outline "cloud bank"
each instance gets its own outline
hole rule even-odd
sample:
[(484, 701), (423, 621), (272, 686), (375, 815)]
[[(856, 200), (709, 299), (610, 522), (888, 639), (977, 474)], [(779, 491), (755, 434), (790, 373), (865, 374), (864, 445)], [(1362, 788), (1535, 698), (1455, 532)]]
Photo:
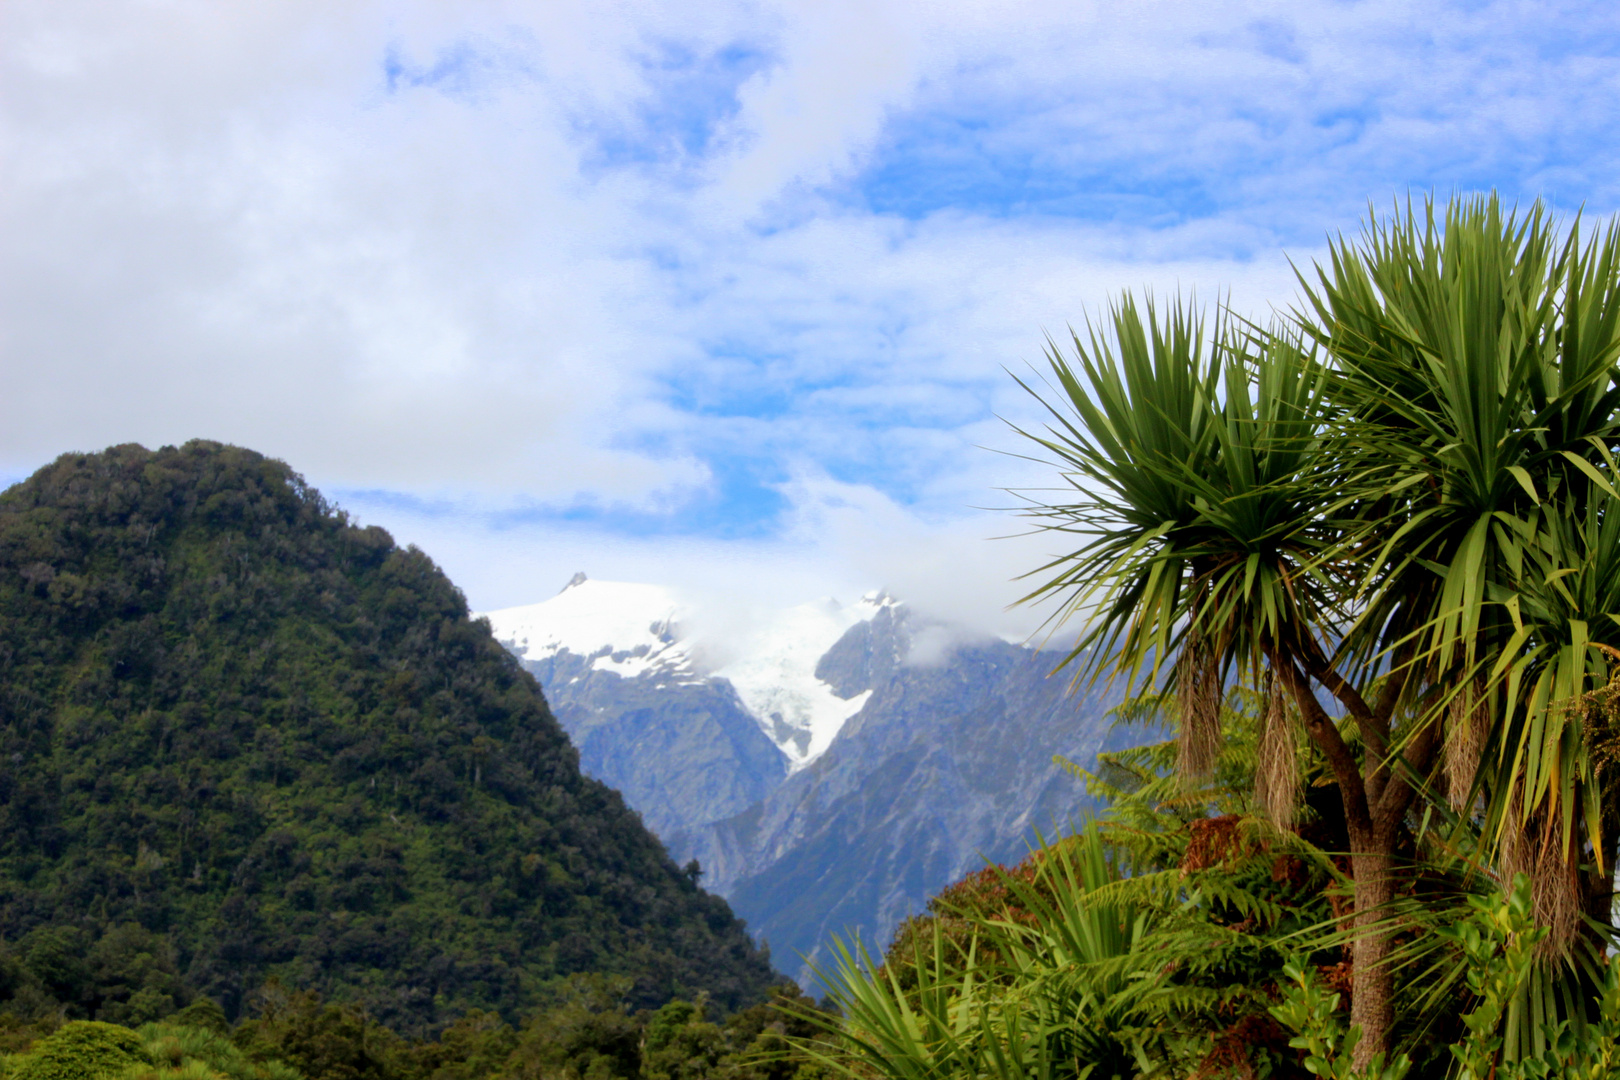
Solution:
[(1000, 611), (1044, 550), (1040, 541), (987, 541), (1018, 523), (973, 509), (1007, 502), (997, 488), (1044, 482), (1040, 469), (978, 447), (1016, 448), (999, 419), (1035, 415), (1003, 369), (1039, 361), (1044, 331), (1059, 334), (1124, 286), (1223, 292), (1255, 315), (1293, 298), (1291, 256), (1307, 264), (1329, 231), (1354, 230), (1369, 201), (1485, 187), (1602, 217), (1617, 207), (1617, 14), (1587, 4), (1181, 3), (486, 3), (74, 4), (16, 0), (0, 20), (0, 469), (19, 476), (64, 451), (214, 437), (283, 457), (339, 501), (436, 555), (482, 609), (528, 602), (553, 592), (573, 571), (783, 600), (883, 585), (940, 613), (1000, 630), (1033, 624)]

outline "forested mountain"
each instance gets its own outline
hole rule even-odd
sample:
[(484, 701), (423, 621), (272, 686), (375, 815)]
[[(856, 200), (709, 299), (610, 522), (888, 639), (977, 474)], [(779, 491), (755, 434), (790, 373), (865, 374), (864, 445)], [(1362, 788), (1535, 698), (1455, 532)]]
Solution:
[[(357, 528), (283, 464), (242, 449), (199, 441), (153, 452), (134, 445), (64, 457), (0, 496), (0, 932), (41, 993), (126, 1021), (164, 1014), (196, 991), (217, 998), (232, 1014), (268, 975), (363, 1005), (400, 1031), (420, 1031), (475, 1006), (520, 1013), (557, 977), (589, 970), (633, 977), (641, 1005), (703, 990), (725, 1008), (761, 998), (773, 972), (723, 901), (699, 890), (612, 789), (587, 777), (534, 682), (468, 613), (464, 599), (424, 553), (397, 547), (381, 528)], [(17, 983), (0, 963), (0, 996)]]

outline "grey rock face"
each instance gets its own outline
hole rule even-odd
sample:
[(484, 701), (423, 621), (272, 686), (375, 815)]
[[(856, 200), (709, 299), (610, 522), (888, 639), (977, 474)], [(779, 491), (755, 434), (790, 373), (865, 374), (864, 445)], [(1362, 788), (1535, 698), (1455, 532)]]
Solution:
[(839, 696), (847, 700), (890, 679), (907, 657), (911, 643), (905, 631), (909, 619), (894, 608), (883, 608), (872, 620), (858, 624), (845, 633), (819, 661), (815, 671), (816, 677), (829, 684)]
[(928, 896), (986, 863), (1022, 859), (1037, 830), (1051, 834), (1093, 810), (1080, 784), (1052, 761), (1058, 754), (1087, 765), (1109, 742), (1104, 712), (1114, 702), (1084, 701), (1071, 696), (1064, 676), (1048, 677), (1054, 658), (996, 640), (961, 643), (932, 665), (905, 663), (915, 640), (902, 609), (851, 629), (826, 658), (817, 675), (851, 693), (870, 688), (875, 693), (824, 755), (741, 815), (679, 836), (680, 845), (709, 867), (708, 886), (726, 896), (753, 931), (771, 943), (775, 964), (808, 984), (832, 934), (857, 934), (872, 947), (885, 947), (903, 918), (922, 910)]
[[(581, 767), (589, 775), (619, 789), (650, 829), (665, 839), (693, 827), (733, 816), (766, 797), (787, 775), (787, 760), (753, 720), (729, 683), (720, 679), (676, 681), (667, 675), (647, 674), (632, 678), (591, 668), (592, 659), (565, 652), (526, 664), (541, 683), (553, 711), (580, 751)], [(671, 854), (683, 861), (689, 858), (671, 846)]]

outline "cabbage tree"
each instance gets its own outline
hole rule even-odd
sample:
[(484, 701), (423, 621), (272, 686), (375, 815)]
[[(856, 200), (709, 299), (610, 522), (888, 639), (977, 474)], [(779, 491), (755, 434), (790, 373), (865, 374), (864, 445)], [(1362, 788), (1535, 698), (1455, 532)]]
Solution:
[(1259, 792), (1279, 825), (1288, 825), (1296, 798), (1295, 745), (1303, 737), (1326, 762), (1345, 809), (1354, 886), (1352, 1022), (1363, 1027), (1357, 1066), (1388, 1050), (1392, 1004), (1388, 933), (1378, 923), (1400, 871), (1395, 855), (1418, 797), (1447, 798), (1461, 818), (1484, 830), (1499, 870), (1532, 872), (1538, 915), (1567, 956), (1588, 911), (1605, 913), (1616, 829), (1607, 823), (1592, 732), (1620, 649), (1620, 512), (1612, 452), (1620, 445), (1620, 238), (1612, 227), (1592, 241), (1554, 224), (1538, 204), (1523, 213), (1504, 211), (1493, 195), (1371, 217), (1359, 238), (1334, 241), (1327, 262), (1301, 274), (1301, 309), (1267, 329), (1180, 300), (1163, 308), (1125, 296), (1065, 349), (1049, 342), (1050, 382), (1030, 387), (1050, 410), (1046, 427), (1024, 431), (1060, 470), (1062, 497), (1032, 496), (1026, 511), (1065, 542), (1063, 552), (1031, 573), (1038, 583), (1025, 600), (1057, 599), (1055, 619), (1084, 627), (1066, 660), (1083, 680), (1107, 676), (1174, 690), (1180, 703), (1180, 765), (1190, 775), (1207, 771), (1218, 748), (1222, 687), (1244, 668), (1270, 688)]

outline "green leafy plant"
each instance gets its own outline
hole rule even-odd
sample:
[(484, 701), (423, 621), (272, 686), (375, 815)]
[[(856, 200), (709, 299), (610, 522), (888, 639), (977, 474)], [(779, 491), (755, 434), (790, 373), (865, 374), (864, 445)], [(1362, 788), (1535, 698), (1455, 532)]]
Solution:
[(1382, 1053), (1374, 1053), (1365, 1066), (1357, 1067), (1351, 1058), (1362, 1037), (1359, 1026), (1344, 1027), (1339, 1008), (1340, 994), (1325, 989), (1311, 967), (1296, 961), (1285, 966), (1284, 1001), (1269, 1010), (1278, 1020), (1297, 1033), (1288, 1044), (1304, 1052), (1304, 1066), (1312, 1075), (1334, 1080), (1403, 1080), (1412, 1067), (1408, 1055), (1400, 1054), (1387, 1064)]
[(284, 1080), (305, 1080), (299, 1071), (279, 1060), (254, 1061), (223, 1032), (172, 1022), (144, 1024), (138, 1031), (147, 1063), (130, 1066), (123, 1072), (121, 1080)]
[[(1282, 961), (1263, 933), (1291, 928), (1287, 908), (1275, 895), (1291, 887), (1271, 877), (1278, 855), (1251, 846), (1230, 821), (1216, 822), (1217, 831), (1201, 843), (1208, 865), (1188, 875), (1178, 868), (1125, 876), (1099, 828), (1039, 846), (1025, 865), (976, 874), (974, 887), (907, 929), (878, 966), (859, 944), (839, 947), (839, 964), (824, 976), (843, 1015), (841, 1052), (822, 1051), (819, 1056), (851, 1075), (871, 1070), (890, 1078), (977, 1074), (1118, 1077), (1182, 1075), (1199, 1068), (1247, 1067), (1263, 1047), (1232, 1048), (1226, 1038), (1266, 1041), (1266, 994), (1255, 974), (1273, 972)], [(1249, 889), (1231, 868), (1263, 865), (1270, 889)]]
[[(1605, 830), (1589, 716), (1571, 705), (1609, 681), (1620, 646), (1620, 504), (1613, 454), (1620, 442), (1620, 228), (1588, 238), (1557, 226), (1537, 203), (1520, 213), (1490, 195), (1373, 215), (1359, 239), (1336, 239), (1326, 263), (1301, 276), (1303, 307), (1272, 327), (1253, 326), (1220, 309), (1208, 319), (1193, 301), (1140, 304), (1128, 294), (1062, 348), (1051, 342), (1047, 387), (1027, 385), (1050, 410), (1045, 428), (1023, 430), (1059, 472), (1065, 495), (1032, 495), (1026, 513), (1069, 549), (1035, 571), (1029, 601), (1056, 600), (1054, 619), (1085, 622), (1069, 658), (1082, 681), (1112, 674), (1177, 695), (1182, 774), (1201, 780), (1217, 755), (1223, 682), (1249, 671), (1270, 690), (1266, 744), (1308, 737), (1332, 776), (1349, 841), (1352, 1010), (1365, 1035), (1354, 1051), (1362, 1067), (1391, 1048), (1396, 1022), (1388, 910), (1418, 793), (1446, 798), (1465, 830), (1482, 807), (1485, 863), (1530, 872), (1550, 933), (1543, 949), (1569, 959), (1592, 948), (1582, 908), (1613, 868), (1617, 830)], [(1285, 811), (1295, 795), (1281, 774), (1260, 801)]]
[[(1549, 1077), (1609, 1078), (1620, 1063), (1620, 957), (1612, 958), (1605, 968), (1595, 1016), (1556, 1017), (1548, 1010), (1538, 1018), (1528, 1014), (1524, 990), (1534, 980), (1538, 945), (1550, 931), (1536, 922), (1533, 910), (1533, 888), (1528, 876), (1520, 873), (1500, 895), (1470, 897), (1471, 915), (1450, 931), (1466, 962), (1466, 981), (1476, 1006), (1461, 1017), (1468, 1034), (1450, 1049), (1457, 1062), (1457, 1080), (1542, 1080)], [(1514, 1039), (1514, 1027), (1535, 1026), (1530, 1038)]]

